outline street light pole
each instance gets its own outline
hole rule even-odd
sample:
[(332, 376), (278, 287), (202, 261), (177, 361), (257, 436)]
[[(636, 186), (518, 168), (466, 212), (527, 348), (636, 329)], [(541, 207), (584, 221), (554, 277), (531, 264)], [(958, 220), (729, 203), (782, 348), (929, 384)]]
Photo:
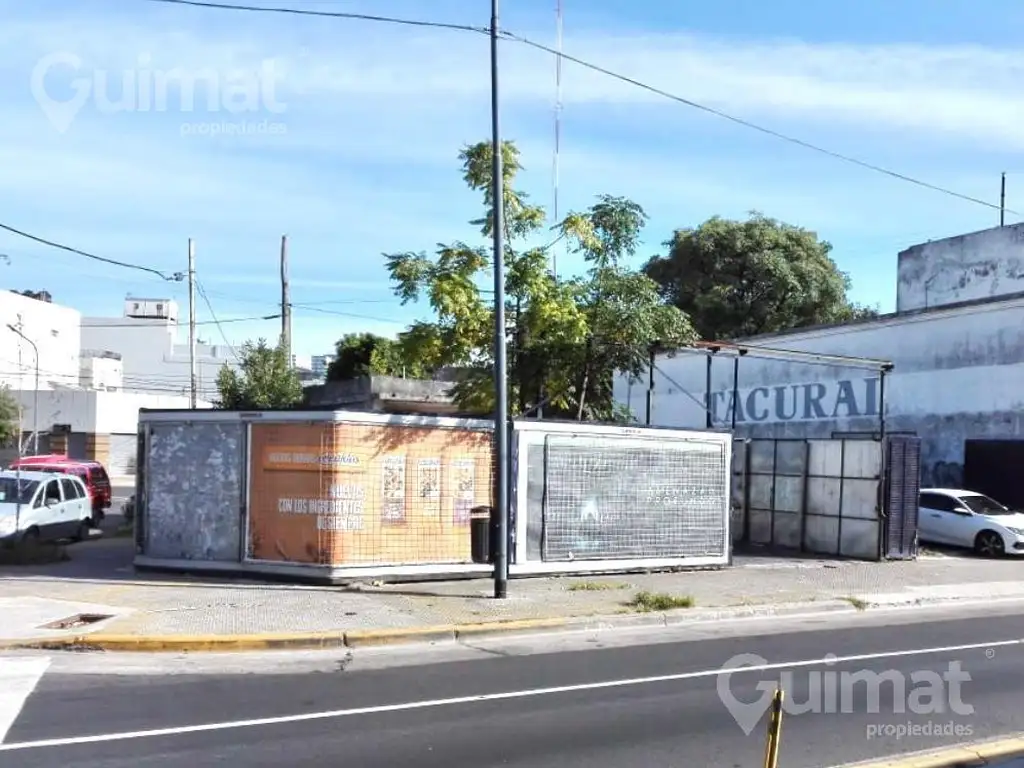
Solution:
[(504, 193), (502, 151), (499, 114), (499, 87), (498, 38), (499, 0), (491, 0), (490, 52), (491, 64), (492, 167), (494, 310), (495, 421), (494, 428), (496, 467), (495, 500), (497, 515), (497, 526), (494, 559), (494, 597), (500, 599), (507, 598), (508, 566), (509, 496), (509, 461), (506, 340), (504, 254)]
[[(38, 456), (38, 419), (39, 415), (38, 400), (40, 384), (40, 364), (39, 351), (36, 343), (29, 338), (18, 328), (12, 324), (7, 324), (7, 328), (29, 344), (33, 349), (35, 357), (35, 380), (33, 398), (33, 453)], [(19, 435), (19, 447), (22, 440)]]

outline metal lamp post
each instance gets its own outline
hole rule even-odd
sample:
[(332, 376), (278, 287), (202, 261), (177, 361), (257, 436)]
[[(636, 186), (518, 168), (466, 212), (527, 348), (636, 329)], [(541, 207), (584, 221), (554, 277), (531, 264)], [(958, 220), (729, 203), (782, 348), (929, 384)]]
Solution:
[[(39, 351), (36, 343), (29, 338), (18, 328), (12, 324), (7, 324), (7, 328), (29, 344), (33, 349), (35, 357), (35, 378), (33, 398), (33, 453), (38, 455), (38, 438), (39, 434), (38, 425), (39, 411), (38, 404), (38, 400), (40, 385), (40, 362)], [(19, 435), (19, 447), (21, 443), (21, 439)]]

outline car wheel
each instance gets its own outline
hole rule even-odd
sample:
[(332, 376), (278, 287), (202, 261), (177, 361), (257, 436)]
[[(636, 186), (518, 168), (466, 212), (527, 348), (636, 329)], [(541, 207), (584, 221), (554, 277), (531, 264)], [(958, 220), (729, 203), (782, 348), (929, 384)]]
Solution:
[(977, 536), (975, 542), (975, 549), (978, 554), (988, 557), (998, 557), (1005, 554), (1005, 545), (1002, 537), (997, 533), (993, 531), (982, 531)]
[(40, 546), (40, 533), (38, 529), (33, 527), (27, 530), (22, 536), (20, 542), (22, 548), (29, 551), (35, 551)]
[(90, 535), (92, 527), (89, 519), (82, 519), (75, 534), (71, 539), (75, 542), (81, 542), (87, 540)]

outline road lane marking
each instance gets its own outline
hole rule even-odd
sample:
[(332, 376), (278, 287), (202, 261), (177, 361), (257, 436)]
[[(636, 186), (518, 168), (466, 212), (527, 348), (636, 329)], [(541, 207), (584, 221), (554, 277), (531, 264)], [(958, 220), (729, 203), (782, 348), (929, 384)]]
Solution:
[(95, 735), (48, 739), (0, 744), (0, 752), (29, 750), (193, 734), (223, 730), (258, 727), (358, 716), (428, 709), (474, 703), (519, 699), (567, 693), (583, 692), (749, 673), (819, 666), (834, 667), (841, 663), (942, 654), (964, 651), (1001, 648), (1024, 645), (1023, 639), (1017, 639), (917, 649), (879, 652), (770, 663), (725, 670), (719, 668), (654, 676), (447, 698), (271, 717)]
[(27, 700), (51, 664), (50, 658), (0, 659), (0, 746), (2, 746), (7, 734), (20, 714)]

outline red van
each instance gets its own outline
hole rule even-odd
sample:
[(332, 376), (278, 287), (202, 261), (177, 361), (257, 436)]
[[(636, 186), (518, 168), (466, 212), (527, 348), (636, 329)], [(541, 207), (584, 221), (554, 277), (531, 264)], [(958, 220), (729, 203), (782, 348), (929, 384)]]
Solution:
[(93, 525), (98, 525), (103, 519), (106, 511), (112, 504), (112, 489), (108, 474), (99, 462), (82, 459), (74, 459), (62, 454), (22, 457), (11, 464), (10, 468), (28, 471), (54, 472), (74, 475), (81, 479), (88, 491), (91, 500)]

